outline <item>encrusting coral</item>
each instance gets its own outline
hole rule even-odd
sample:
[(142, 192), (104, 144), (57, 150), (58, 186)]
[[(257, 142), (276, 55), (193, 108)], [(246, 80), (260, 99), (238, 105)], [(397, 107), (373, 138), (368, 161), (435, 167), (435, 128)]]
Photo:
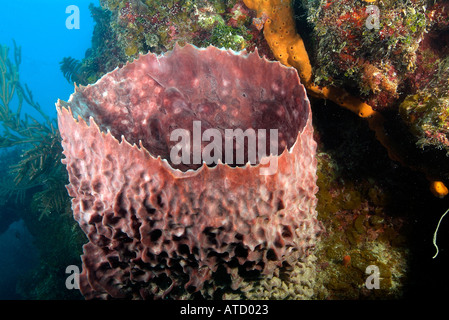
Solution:
[(209, 0), (183, 1), (136, 0), (130, 1), (101, 0), (101, 6), (111, 12), (111, 18), (110, 27), (117, 36), (118, 47), (129, 57), (137, 57), (139, 53), (145, 53), (150, 50), (155, 53), (160, 53), (172, 49), (177, 41), (181, 44), (189, 43), (204, 47), (211, 45), (228, 49), (241, 50), (245, 48), (252, 37), (246, 27), (249, 23), (244, 7), (238, 4), (236, 0), (226, 1)]
[(402, 119), (416, 139), (416, 145), (421, 148), (432, 147), (444, 150), (449, 157), (449, 58), (446, 58), (437, 65), (436, 70), (426, 85), (415, 93), (406, 97), (399, 107), (399, 112)]
[[(260, 57), (257, 52), (239, 54), (211, 47), (201, 50), (187, 44), (161, 56), (150, 53), (102, 77), (96, 84), (77, 88), (68, 102), (58, 101), (58, 118), (70, 184), (68, 188), (75, 218), (91, 241), (84, 246), (83, 269), (80, 279), (81, 292), (87, 298), (177, 298), (196, 292), (204, 294), (213, 283), (215, 274), (224, 273), (229, 280), (229, 287), (234, 290), (241, 288), (247, 275), (273, 275), (278, 268), (293, 268), (299, 259), (304, 259), (312, 253), (322, 229), (316, 218), (316, 164), (310, 104), (296, 71)], [(225, 135), (214, 137), (214, 144), (227, 145), (226, 130), (279, 129), (279, 141), (269, 141), (271, 155), (264, 159), (277, 167), (270, 173), (261, 173), (261, 169), (268, 169), (260, 153), (256, 164), (249, 160), (250, 150), (237, 141), (232, 150), (244, 150), (245, 165), (235, 165), (233, 158), (228, 158), (228, 149), (215, 149), (215, 163), (203, 164), (176, 163), (171, 156), (176, 143), (171, 139), (172, 130), (186, 130), (189, 141), (192, 136), (195, 150), (194, 121), (201, 121), (200, 133), (202, 137), (214, 127)], [(203, 156), (210, 146), (204, 144), (204, 138), (199, 150)]]

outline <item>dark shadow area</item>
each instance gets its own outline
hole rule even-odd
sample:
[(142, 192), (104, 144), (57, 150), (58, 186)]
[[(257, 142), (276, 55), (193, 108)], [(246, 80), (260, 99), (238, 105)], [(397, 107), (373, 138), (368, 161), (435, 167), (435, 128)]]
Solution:
[[(390, 200), (384, 208), (385, 214), (391, 217), (404, 219), (404, 225), (401, 229), (401, 235), (407, 237), (404, 245), (409, 254), (407, 260), (408, 266), (403, 292), (403, 299), (436, 299), (444, 297), (449, 287), (449, 278), (446, 273), (449, 247), (447, 231), (449, 227), (449, 219), (443, 220), (438, 233), (437, 242), (440, 251), (437, 259), (432, 259), (436, 251), (432, 243), (433, 236), (440, 216), (449, 208), (449, 199), (439, 199), (432, 194), (429, 189), (429, 182), (423, 172), (419, 170), (413, 170), (389, 159), (386, 149), (376, 140), (374, 132), (370, 130), (366, 121), (360, 118), (329, 101), (317, 100), (312, 99), (312, 109), (315, 134), (318, 145), (317, 153), (322, 152), (328, 153), (338, 164), (338, 176), (358, 184), (369, 179), (388, 193)], [(408, 140), (396, 141), (400, 147), (409, 151), (407, 161), (417, 165), (424, 163), (428, 166), (436, 166), (441, 161), (449, 162), (437, 151), (416, 152), (412, 141)], [(386, 116), (387, 120), (386, 127), (391, 136), (405, 138), (409, 137), (402, 130), (396, 117), (392, 114)]]

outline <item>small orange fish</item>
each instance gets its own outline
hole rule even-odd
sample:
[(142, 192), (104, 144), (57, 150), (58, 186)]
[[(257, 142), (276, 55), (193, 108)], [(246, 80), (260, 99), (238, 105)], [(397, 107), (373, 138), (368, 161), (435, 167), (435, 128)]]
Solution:
[(449, 191), (448, 189), (443, 182), (439, 181), (432, 181), (430, 185), (430, 189), (431, 191), (436, 197), (443, 198), (449, 193)]
[(348, 267), (349, 266), (351, 261), (351, 257), (348, 255), (344, 256), (343, 259), (342, 264), (346, 267)]

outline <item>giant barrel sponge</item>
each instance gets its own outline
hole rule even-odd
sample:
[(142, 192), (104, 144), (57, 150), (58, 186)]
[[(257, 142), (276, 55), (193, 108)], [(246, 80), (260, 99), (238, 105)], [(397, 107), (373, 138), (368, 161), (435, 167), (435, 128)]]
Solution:
[[(72, 199), (73, 215), (90, 241), (83, 248), (80, 290), (86, 298), (108, 299), (177, 298), (202, 290), (213, 281), (218, 272), (228, 274), (231, 288), (238, 289), (244, 275), (272, 275), (276, 268), (285, 267), (307, 257), (312, 251), (322, 230), (316, 214), (316, 143), (313, 138), (312, 115), (309, 101), (295, 69), (259, 57), (257, 51), (252, 53), (227, 51), (211, 47), (201, 50), (187, 44), (161, 56), (149, 53), (104, 76), (93, 85), (77, 87), (68, 102), (57, 101), (58, 121), (70, 184), (66, 187)], [(179, 141), (172, 141), (172, 132), (177, 129), (187, 130), (189, 139), (194, 135), (193, 123), (200, 123), (203, 136), (207, 129), (215, 129), (223, 133), (227, 130), (277, 130), (276, 148), (259, 155), (256, 162), (249, 160), (250, 143), (240, 144), (234, 139), (233, 151), (245, 149), (245, 164), (227, 163), (236, 160), (218, 152), (215, 163), (175, 163), (170, 154)], [(201, 151), (207, 149), (207, 139), (200, 142)], [(259, 148), (268, 138), (257, 138)], [(262, 172), (274, 163), (274, 172)], [(273, 146), (271, 140), (265, 147)]]

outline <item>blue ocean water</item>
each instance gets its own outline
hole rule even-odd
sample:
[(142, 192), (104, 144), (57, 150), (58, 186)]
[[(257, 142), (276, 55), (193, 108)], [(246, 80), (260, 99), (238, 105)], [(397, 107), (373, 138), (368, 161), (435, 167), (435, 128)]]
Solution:
[[(40, 1), (30, 0), (16, 0), (12, 1), (2, 0), (0, 12), (0, 43), (9, 47), (12, 55), (13, 45), (12, 38), (22, 49), (22, 63), (20, 67), (21, 82), (27, 84), (33, 93), (34, 98), (49, 115), (56, 116), (55, 103), (58, 98), (66, 100), (73, 91), (73, 85), (66, 80), (60, 70), (59, 62), (65, 57), (70, 56), (76, 59), (84, 58), (86, 49), (90, 48), (94, 23), (88, 8), (90, 2), (99, 7), (99, 0), (44, 0)], [(71, 15), (66, 12), (66, 8), (71, 5), (75, 5), (79, 8), (80, 16), (80, 29), (66, 29), (66, 19)]]
[[(99, 7), (99, 0), (16, 0), (12, 1), (0, 0), (0, 44), (10, 48), (9, 57), (13, 60), (14, 46), (13, 39), (21, 49), (22, 61), (20, 67), (20, 80), (22, 84), (27, 84), (32, 93), (34, 99), (51, 118), (56, 118), (55, 104), (58, 98), (66, 101), (74, 90), (73, 85), (66, 80), (61, 72), (59, 63), (63, 58), (68, 56), (81, 60), (85, 55), (85, 51), (90, 47), (94, 23), (88, 8), (90, 2)], [(0, 299), (23, 299), (16, 291), (17, 281), (36, 264), (38, 259), (32, 237), (22, 219), (0, 229)], [(71, 12), (66, 13), (66, 8), (71, 5), (79, 7), (80, 19), (79, 29), (68, 29), (65, 23)], [(24, 105), (22, 112), (35, 116), (39, 121), (39, 117), (31, 107)], [(4, 213), (3, 217), (9, 214), (7, 204), (0, 203), (0, 209)], [(11, 108), (17, 108), (17, 98)]]

